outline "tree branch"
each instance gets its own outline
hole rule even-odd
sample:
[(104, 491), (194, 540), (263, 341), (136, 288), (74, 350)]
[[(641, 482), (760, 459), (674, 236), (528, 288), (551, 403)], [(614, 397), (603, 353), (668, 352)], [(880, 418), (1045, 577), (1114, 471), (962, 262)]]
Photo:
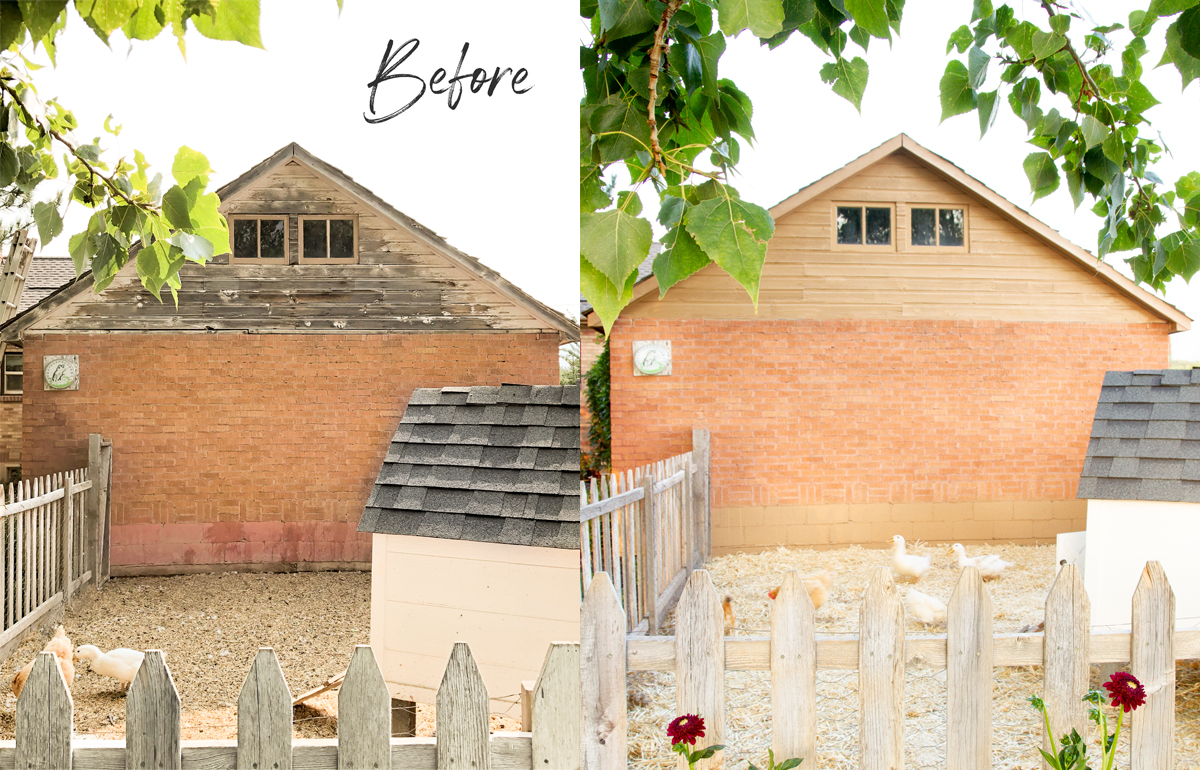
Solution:
[(654, 41), (650, 54), (648, 123), (650, 127), (650, 142), (651, 164), (657, 166), (665, 177), (666, 169), (662, 159), (662, 151), (658, 141), (658, 132), (655, 115), (657, 96), (657, 83), (660, 60), (664, 47), (664, 40), (667, 27), (671, 18), (680, 8), (683, 0), (669, 0), (664, 11), (660, 22), (655, 31)]

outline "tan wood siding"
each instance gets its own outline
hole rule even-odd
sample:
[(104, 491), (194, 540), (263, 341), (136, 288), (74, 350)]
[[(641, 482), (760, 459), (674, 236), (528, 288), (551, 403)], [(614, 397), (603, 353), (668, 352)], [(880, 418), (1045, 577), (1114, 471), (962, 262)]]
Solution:
[[(737, 319), (909, 319), (1161, 323), (1161, 319), (1053, 247), (1019, 227), (984, 202), (902, 150), (884, 158), (781, 217), (768, 247), (757, 314), (743, 288), (713, 265), (674, 287), (661, 302), (655, 290), (635, 302), (626, 312), (627, 317)], [(897, 203), (893, 250), (832, 248), (832, 206), (839, 201)], [(960, 206), (968, 208), (968, 252), (907, 251), (909, 205)]]

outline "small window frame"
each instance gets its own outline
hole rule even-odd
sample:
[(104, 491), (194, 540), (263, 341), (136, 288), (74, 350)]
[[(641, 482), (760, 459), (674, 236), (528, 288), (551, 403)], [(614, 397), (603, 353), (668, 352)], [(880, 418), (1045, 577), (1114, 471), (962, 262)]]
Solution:
[[(254, 265), (290, 264), (290, 217), (285, 215), (247, 214), (230, 214), (225, 216), (228, 222), (230, 242), (229, 264)], [(280, 258), (264, 258), (260, 257), (248, 258), (239, 258), (235, 255), (234, 236), (234, 222), (241, 220), (251, 220), (284, 221), (284, 256)], [(261, 225), (258, 225), (258, 253), (261, 254)]]
[[(304, 215), (298, 216), (297, 231), (299, 250), (299, 262), (303, 264), (357, 264), (359, 260), (359, 222), (357, 214), (326, 214), (324, 215)], [(348, 258), (318, 257), (305, 257), (304, 250), (304, 222), (310, 220), (321, 220), (326, 221), (339, 220), (351, 222), (353, 231), (353, 256)], [(326, 225), (326, 253), (329, 253), (330, 228)]]
[[(831, 207), (830, 218), (831, 228), (831, 248), (836, 251), (879, 251), (892, 252), (897, 249), (898, 233), (897, 205), (893, 202), (871, 201), (833, 201)], [(861, 208), (865, 242), (866, 208), (888, 209), (890, 213), (890, 244), (847, 244), (839, 243), (837, 237), (837, 219), (839, 207), (856, 207)]]
[[(9, 351), (4, 353), (2, 358), (0, 358), (0, 395), (23, 395), (23, 378), (24, 374), (23, 359), (23, 352)], [(19, 375), (21, 379), (21, 388), (13, 390), (8, 388), (8, 378), (13, 375)], [(22, 356), (22, 366), (20, 370), (10, 370), (8, 364), (9, 358), (13, 358)]]
[[(918, 253), (967, 253), (970, 249), (970, 208), (969, 204), (949, 203), (908, 203), (905, 210), (905, 233), (904, 240), (905, 250)], [(913, 245), (912, 240), (912, 209), (935, 209), (935, 221), (938, 245)], [(958, 209), (963, 211), (963, 244), (959, 246), (940, 246), (940, 210)]]

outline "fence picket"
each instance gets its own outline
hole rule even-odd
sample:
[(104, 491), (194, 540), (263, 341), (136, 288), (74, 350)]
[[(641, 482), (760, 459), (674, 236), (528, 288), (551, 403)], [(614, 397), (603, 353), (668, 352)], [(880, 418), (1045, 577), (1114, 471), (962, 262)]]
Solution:
[(386, 768), (390, 766), (391, 705), (389, 692), (381, 670), (370, 645), (356, 645), (338, 696), (338, 770), (353, 770), (359, 768)]
[(641, 477), (643, 496), (641, 507), (645, 528), (646, 541), (643, 559), (645, 563), (643, 576), (646, 587), (646, 606), (649, 634), (657, 633), (661, 620), (658, 609), (658, 598), (660, 589), (659, 578), (659, 556), (660, 546), (657, 507), (653, 488), (655, 477), (651, 472)]
[(904, 767), (903, 725), (904, 653), (904, 611), (889, 567), (879, 567), (868, 587), (860, 608), (859, 657), (860, 766), (865, 770), (893, 770)]
[(580, 615), (580, 662), (583, 723), (582, 730), (582, 766), (588, 770), (621, 770), (626, 766), (627, 730), (625, 633), (626, 623), (617, 595), (607, 573), (598, 573), (593, 580), (582, 605)]
[(799, 757), (810, 768), (816, 761), (816, 674), (815, 610), (799, 573), (790, 570), (786, 575), (771, 611), (771, 668), (772, 748), (778, 761)]
[(1131, 654), (1130, 672), (1145, 686), (1147, 703), (1131, 715), (1131, 770), (1170, 770), (1174, 765), (1175, 703), (1175, 660), (1174, 656), (1175, 596), (1160, 562), (1151, 561), (1146, 564), (1133, 597), (1132, 606)]
[(180, 699), (162, 652), (158, 650), (147, 650), (143, 661), (129, 689), (126, 700), (126, 751), (127, 767), (160, 770), (179, 770), (182, 766), (181, 737), (181, 706)]
[(292, 701), (289, 689), (273, 648), (260, 647), (255, 657), (239, 694), (237, 706), (238, 733), (237, 764), (238, 768), (255, 768), (275, 770), (292, 770)]
[[(1050, 734), (1043, 733), (1042, 749), (1053, 752), (1058, 737), (1076, 729), (1081, 735), (1085, 734), (1087, 716), (1083, 698), (1089, 688), (1090, 603), (1076, 565), (1068, 564), (1062, 567), (1047, 597), (1044, 618), (1043, 698), (1050, 717)], [(1043, 759), (1041, 767), (1048, 767)]]
[(443, 768), (486, 770), (490, 769), (488, 698), (486, 687), (467, 644), (456, 641), (436, 696), (436, 710), (438, 723), (437, 766)]
[(977, 568), (969, 565), (962, 572), (950, 599), (947, 612), (947, 770), (984, 770), (991, 767), (993, 676), (993, 606)]
[[(724, 688), (725, 684), (724, 619), (722, 608), (707, 570), (695, 570), (686, 583), (676, 609), (676, 715), (699, 714), (705, 720), (706, 730), (705, 740), (709, 744), (722, 744), (725, 733), (724, 715), (725, 705)], [(702, 761), (696, 766), (702, 770), (713, 770), (724, 767), (724, 752), (718, 752), (712, 759)], [(681, 755), (678, 761), (678, 770), (686, 770), (687, 765)]]
[(581, 699), (580, 645), (576, 643), (554, 643), (549, 649), (534, 692), (532, 735), (532, 763), (535, 768), (560, 768), (564, 770), (580, 770), (580, 733)]
[(16, 742), (16, 768), (44, 768), (48, 770), (71, 767), (71, 746), (73, 718), (73, 702), (55, 655), (49, 652), (40, 652), (36, 659), (17, 704), (15, 732)]

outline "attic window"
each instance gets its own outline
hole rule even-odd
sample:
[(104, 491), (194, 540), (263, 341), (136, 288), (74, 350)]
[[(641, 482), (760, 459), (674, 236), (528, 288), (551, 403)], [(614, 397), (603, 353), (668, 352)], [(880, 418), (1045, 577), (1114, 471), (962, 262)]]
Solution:
[(911, 245), (915, 247), (956, 248), (966, 248), (966, 209), (962, 207), (930, 207), (914, 207), (910, 209), (911, 234), (910, 239)]
[(2, 387), (1, 392), (6, 395), (14, 395), (23, 393), (23, 353), (4, 353), (3, 360)]
[(233, 215), (230, 218), (232, 262), (255, 264), (272, 263), (288, 263), (288, 221), (286, 216), (272, 216), (262, 217)]
[(352, 263), (357, 261), (357, 218), (352, 216), (337, 217), (299, 216), (300, 236), (300, 262), (335, 263)]
[(836, 204), (835, 209), (834, 225), (835, 237), (835, 244), (839, 246), (854, 246), (887, 247), (892, 245), (893, 213), (893, 205), (865, 204)]

